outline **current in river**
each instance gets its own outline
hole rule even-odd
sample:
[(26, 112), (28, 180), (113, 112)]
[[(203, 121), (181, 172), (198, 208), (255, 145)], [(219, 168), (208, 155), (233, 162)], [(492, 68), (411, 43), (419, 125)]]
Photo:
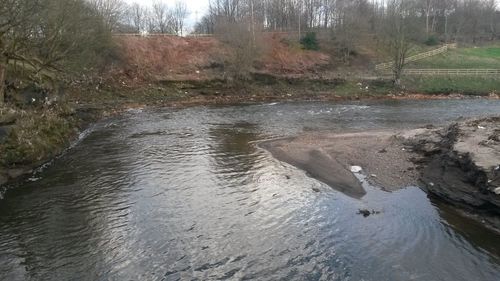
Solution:
[[(415, 128), (426, 124), (443, 125), (462, 117), (486, 116), (500, 113), (500, 101), (474, 99), (470, 100), (276, 103), (214, 107), (171, 108), (136, 110), (97, 123), (88, 130), (82, 140), (27, 182), (3, 191), (0, 201), (0, 280), (374, 280), (465, 280), (500, 280), (500, 236), (487, 230), (479, 223), (463, 218), (452, 209), (432, 200), (417, 186), (407, 186), (392, 193), (364, 184), (367, 194), (360, 199), (351, 198), (307, 176), (304, 172), (277, 160), (256, 145), (261, 140), (296, 135), (311, 131), (352, 132), (374, 129), (400, 129)], [(365, 217), (356, 214), (359, 209), (379, 210), (379, 214)]]

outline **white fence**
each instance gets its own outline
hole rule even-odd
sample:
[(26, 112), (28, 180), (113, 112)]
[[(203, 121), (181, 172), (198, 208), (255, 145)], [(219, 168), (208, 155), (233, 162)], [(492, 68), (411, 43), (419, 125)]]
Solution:
[(403, 75), (421, 75), (423, 76), (432, 75), (459, 76), (496, 76), (500, 77), (500, 69), (407, 69), (403, 71)]

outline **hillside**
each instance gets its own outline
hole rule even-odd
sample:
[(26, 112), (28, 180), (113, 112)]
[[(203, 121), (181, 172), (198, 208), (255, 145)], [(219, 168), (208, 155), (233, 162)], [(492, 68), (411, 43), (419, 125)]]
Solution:
[[(159, 36), (142, 37), (136, 36), (121, 36), (115, 38), (120, 50), (122, 61), (117, 70), (127, 77), (137, 82), (146, 81), (178, 80), (203, 80), (219, 78), (223, 78), (227, 75), (225, 69), (231, 63), (230, 59), (233, 49), (219, 40), (215, 37), (193, 37)], [(277, 75), (301, 75), (315, 72), (330, 65), (330, 55), (324, 52), (303, 50), (298, 43), (289, 43), (292, 41), (286, 39), (286, 35), (278, 34), (265, 34), (259, 39), (266, 42), (264, 48), (259, 48), (257, 57), (254, 58), (254, 62), (251, 72), (263, 73)]]

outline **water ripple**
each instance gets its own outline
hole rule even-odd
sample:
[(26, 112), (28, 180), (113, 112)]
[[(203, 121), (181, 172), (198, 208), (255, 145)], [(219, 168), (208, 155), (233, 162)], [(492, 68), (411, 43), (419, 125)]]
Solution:
[[(434, 120), (446, 121), (471, 112), (498, 113), (500, 104), (478, 101), (450, 101), (445, 109), (442, 101), (434, 102), (325, 104), (321, 103), (285, 103), (215, 108), (198, 107), (181, 110), (135, 111), (99, 124), (65, 155), (40, 172), (41, 179), (7, 191), (0, 205), (0, 280), (92, 279), (107, 280), (429, 280), (495, 280), (499, 275), (498, 236), (487, 236), (489, 243), (475, 241), (466, 229), (465, 224), (433, 204), (419, 188), (411, 187), (392, 193), (387, 193), (370, 186), (364, 186), (368, 193), (361, 200), (351, 199), (308, 177), (305, 173), (274, 159), (255, 145), (258, 140), (300, 133), (304, 130), (350, 130), (372, 128), (408, 127)], [(365, 218), (356, 214), (359, 208), (376, 209), (382, 213)]]

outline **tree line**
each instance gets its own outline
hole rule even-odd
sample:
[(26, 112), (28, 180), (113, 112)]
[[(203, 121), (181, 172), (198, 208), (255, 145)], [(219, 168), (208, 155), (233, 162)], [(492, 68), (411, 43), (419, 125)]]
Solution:
[(288, 31), (330, 29), (341, 35), (351, 29), (357, 32), (376, 34), (380, 32), (390, 13), (391, 6), (402, 4), (406, 8), (403, 12), (409, 15), (415, 15), (413, 24), (418, 25), (423, 34), (429, 36), (433, 35), (448, 40), (459, 40), (475, 42), (481, 40), (497, 38), (500, 27), (500, 14), (495, 0), (352, 0), (265, 0), (261, 1), (251, 0), (209, 0), (209, 11), (196, 26), (196, 33), (214, 33), (218, 22), (222, 21), (231, 22), (237, 22), (253, 20), (254, 24), (264, 30), (273, 31)]
[(152, 2), (151, 6), (142, 5), (135, 3), (129, 6), (124, 4), (120, 5), (123, 7), (123, 11), (120, 23), (121, 25), (117, 31), (122, 32), (127, 32), (129, 31), (137, 33), (141, 32), (169, 34), (183, 35), (186, 28), (185, 21), (189, 14), (187, 6), (185, 2), (179, 0), (175, 1), (173, 5), (169, 6), (165, 1), (157, 0)]

